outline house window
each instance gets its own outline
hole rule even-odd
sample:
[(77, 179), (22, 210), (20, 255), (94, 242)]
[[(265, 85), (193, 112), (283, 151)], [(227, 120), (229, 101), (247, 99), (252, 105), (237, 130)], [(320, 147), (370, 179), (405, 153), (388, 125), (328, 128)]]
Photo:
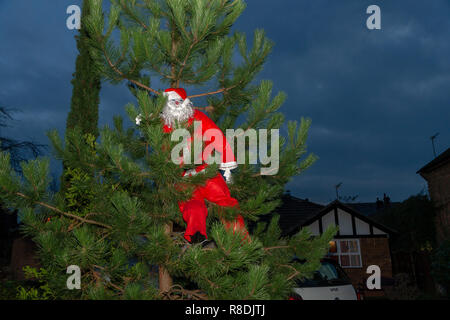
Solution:
[(362, 267), (359, 239), (341, 239), (335, 240), (330, 242), (330, 248), (329, 255), (337, 260), (343, 268), (358, 268)]

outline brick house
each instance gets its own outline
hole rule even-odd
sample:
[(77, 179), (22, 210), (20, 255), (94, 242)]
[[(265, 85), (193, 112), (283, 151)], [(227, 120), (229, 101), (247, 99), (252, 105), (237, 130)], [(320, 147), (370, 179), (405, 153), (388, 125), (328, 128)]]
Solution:
[(0, 267), (8, 265), (10, 261), (11, 255), (11, 250), (14, 238), (16, 233), (18, 229), (17, 218), (17, 213), (11, 213), (6, 209), (0, 206)]
[[(355, 209), (362, 204), (345, 204), (336, 200), (325, 206), (291, 196), (286, 194), (282, 199), (282, 205), (273, 212), (280, 215), (279, 223), (283, 236), (290, 236), (295, 234), (303, 228), (308, 227), (313, 235), (319, 235), (330, 226), (338, 225), (339, 229), (338, 233), (330, 244), (329, 256), (335, 259), (347, 273), (355, 287), (364, 287), (368, 275), (366, 271), (368, 266), (375, 265), (380, 266), (382, 279), (392, 279), (392, 266), (389, 240), (396, 232), (378, 223)], [(369, 295), (382, 295), (383, 291), (377, 292), (373, 291), (365, 294)], [(272, 215), (268, 215), (260, 220), (269, 220)], [(370, 207), (366, 204), (362, 207)]]
[(420, 169), (417, 173), (421, 175), (428, 183), (428, 188), (431, 199), (436, 209), (436, 219), (435, 223), (436, 225), (437, 239), (438, 243), (445, 239), (450, 238), (450, 148)]
[(30, 239), (20, 234), (19, 229), (19, 225), (17, 222), (17, 212), (10, 212), (0, 206), (0, 280), (11, 275), (12, 275), (15, 280), (24, 280), (25, 276), (23, 271), (23, 267), (28, 266), (40, 268), (36, 253), (37, 248), (35, 243)]

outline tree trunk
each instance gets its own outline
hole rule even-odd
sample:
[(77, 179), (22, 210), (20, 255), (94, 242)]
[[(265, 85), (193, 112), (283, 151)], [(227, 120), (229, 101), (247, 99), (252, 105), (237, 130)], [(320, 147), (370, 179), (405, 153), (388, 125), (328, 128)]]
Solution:
[[(169, 291), (172, 286), (173, 282), (171, 277), (168, 271), (164, 266), (160, 265), (159, 268), (159, 287), (160, 293), (164, 293)], [(165, 233), (169, 235), (172, 231), (172, 227), (173, 229), (172, 223), (165, 225)]]
[[(168, 271), (164, 266), (160, 265), (159, 268), (159, 289), (162, 294), (169, 291), (173, 284), (173, 280)], [(171, 54), (175, 58), (176, 54), (177, 47), (174, 29), (175, 27), (172, 23), (171, 27), (172, 33), (171, 31), (171, 36), (172, 44), (171, 42), (172, 50)], [(179, 83), (175, 77), (175, 64), (171, 64), (171, 74), (172, 76), (171, 87), (177, 87)], [(170, 235), (173, 229), (173, 223), (171, 222), (165, 225), (165, 231), (166, 235)]]

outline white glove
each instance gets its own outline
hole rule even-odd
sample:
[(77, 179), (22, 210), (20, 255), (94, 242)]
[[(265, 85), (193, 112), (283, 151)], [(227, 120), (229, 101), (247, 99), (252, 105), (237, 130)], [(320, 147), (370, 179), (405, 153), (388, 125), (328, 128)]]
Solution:
[(136, 120), (136, 125), (138, 125), (139, 126), (142, 120), (142, 115), (140, 114), (136, 117), (135, 122)]
[(231, 170), (235, 169), (238, 166), (236, 162), (234, 161), (235, 162), (221, 163), (218, 169), (224, 171), (224, 173), (223, 175), (228, 185), (233, 183)]
[[(139, 125), (141, 124), (142, 118), (142, 114), (139, 114), (135, 119), (136, 125), (140, 126)], [(151, 112), (149, 116), (152, 116), (152, 114)]]
[(224, 172), (224, 176), (227, 183), (228, 184), (232, 184), (233, 182), (232, 178), (231, 169), (225, 169)]

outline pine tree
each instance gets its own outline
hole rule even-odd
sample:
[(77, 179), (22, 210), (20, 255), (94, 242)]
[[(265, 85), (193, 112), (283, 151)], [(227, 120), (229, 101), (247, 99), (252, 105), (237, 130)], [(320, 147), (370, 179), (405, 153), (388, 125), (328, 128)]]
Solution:
[(95, 62), (91, 57), (89, 53), (89, 45), (88, 41), (90, 37), (85, 25), (85, 19), (90, 15), (90, 2), (86, 0), (83, 3), (81, 21), (81, 28), (78, 36), (76, 36), (79, 54), (76, 60), (76, 70), (72, 81), (73, 89), (70, 112), (69, 112), (66, 124), (66, 129), (72, 129), (76, 127), (80, 127), (82, 134), (90, 134), (97, 138), (98, 136), (98, 115), (99, 95), (101, 87), (100, 75), (95, 67)]
[[(90, 14), (86, 21), (89, 37), (90, 54), (104, 78), (114, 83), (129, 82), (137, 98), (137, 106), (129, 104), (126, 109), (132, 125), (126, 129), (122, 118), (114, 117), (114, 127), (105, 126), (101, 131), (99, 143), (84, 137), (80, 129), (67, 130), (65, 147), (55, 131), (48, 133), (57, 157), (73, 168), (80, 168), (92, 178), (80, 179), (76, 188), (91, 200), (84, 211), (71, 212), (62, 194), (49, 194), (48, 159), (39, 159), (22, 164), (24, 175), (22, 180), (10, 172), (8, 153), (0, 155), (0, 171), (1, 199), (19, 210), (25, 225), (23, 231), (33, 237), (39, 247), (39, 256), (49, 275), (49, 286), (60, 298), (126, 299), (286, 299), (298, 279), (310, 276), (319, 266), (335, 230), (330, 228), (320, 237), (312, 237), (307, 228), (290, 238), (282, 238), (276, 215), (268, 225), (259, 222), (251, 234), (251, 241), (244, 241), (241, 233), (227, 231), (220, 221), (224, 216), (229, 221), (239, 213), (248, 221), (257, 221), (259, 215), (271, 212), (279, 205), (284, 186), (291, 178), (307, 169), (316, 159), (314, 155), (306, 155), (306, 141), (310, 120), (287, 123), (287, 137), (277, 140), (280, 144), (279, 171), (274, 175), (261, 175), (262, 163), (250, 164), (248, 152), (245, 161), (234, 174), (234, 183), (229, 186), (232, 195), (239, 200), (239, 208), (227, 209), (208, 203), (208, 235), (215, 245), (206, 247), (188, 244), (173, 225), (185, 226), (177, 204), (189, 198), (194, 188), (217, 174), (217, 165), (210, 165), (204, 174), (186, 178), (181, 175), (190, 165), (181, 166), (169, 161), (175, 142), (161, 130), (160, 112), (166, 102), (161, 89), (153, 88), (151, 80), (157, 78), (170, 87), (184, 86), (213, 89), (207, 92), (191, 96), (196, 105), (203, 101), (210, 117), (223, 129), (240, 127), (246, 132), (250, 129), (268, 129), (270, 142), (270, 129), (282, 128), (285, 120), (279, 109), (285, 99), (283, 92), (272, 96), (272, 82), (266, 81), (256, 82), (255, 77), (262, 68), (273, 46), (260, 29), (255, 32), (252, 47), (248, 47), (245, 35), (239, 32), (231, 33), (231, 27), (244, 10), (245, 4), (240, 0), (205, 0), (113, 1), (105, 24), (101, 0), (90, 0)], [(82, 289), (71, 291), (66, 288), (66, 267), (76, 265), (82, 269)], [(133, 125), (138, 114), (142, 118), (139, 126)]]
[[(76, 68), (72, 82), (73, 87), (70, 112), (69, 112), (66, 123), (66, 131), (70, 131), (76, 128), (82, 133), (87, 140), (93, 140), (97, 139), (99, 134), (98, 127), (98, 122), (99, 96), (101, 88), (101, 77), (98, 71), (95, 67), (95, 62), (91, 57), (89, 51), (89, 45), (88, 41), (90, 37), (86, 27), (85, 22), (90, 13), (90, 2), (85, 0), (82, 7), (81, 26), (79, 33), (76, 37), (79, 54), (76, 60)], [(81, 168), (69, 168), (65, 162), (63, 164), (63, 173), (61, 177), (61, 192), (65, 192), (66, 203), (70, 212), (80, 213), (89, 209), (89, 203), (91, 194), (79, 188), (81, 182), (90, 179), (89, 173), (81, 171)]]

